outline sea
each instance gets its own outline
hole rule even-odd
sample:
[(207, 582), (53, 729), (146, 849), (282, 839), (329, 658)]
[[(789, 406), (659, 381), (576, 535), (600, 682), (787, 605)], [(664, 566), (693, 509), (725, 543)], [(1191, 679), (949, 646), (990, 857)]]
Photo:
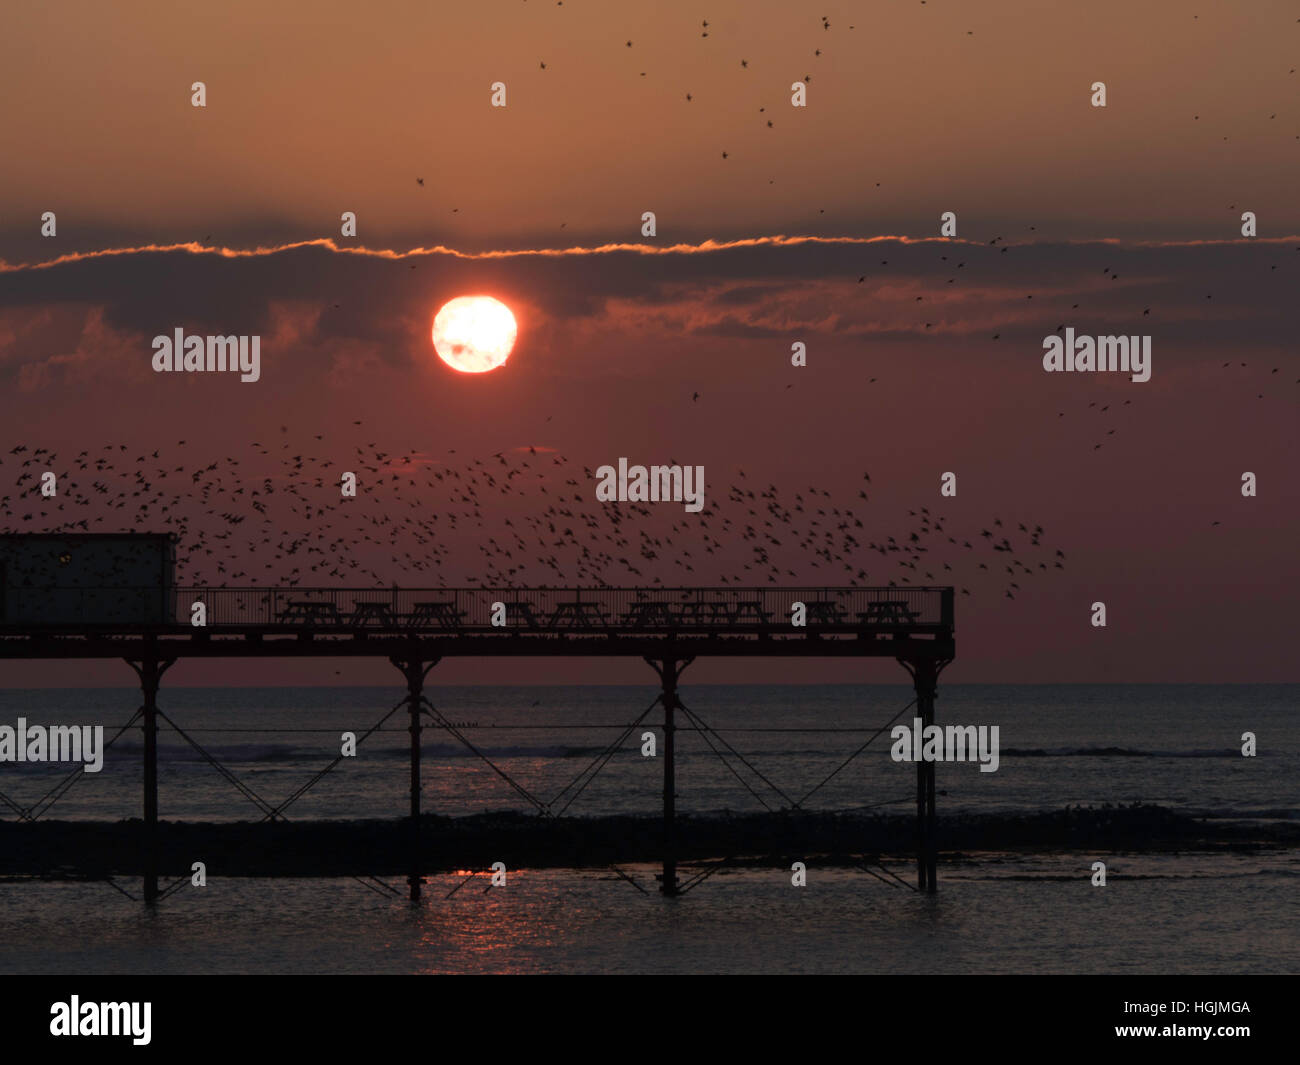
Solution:
[[(1029, 852), (996, 846), (941, 861), (936, 894), (918, 893), (910, 855), (887, 856), (875, 871), (806, 861), (805, 884), (787, 867), (686, 865), (682, 874), (708, 873), (677, 899), (660, 895), (653, 864), (577, 869), (506, 867), (506, 884), (493, 886), (487, 868), (432, 875), (419, 906), (359, 878), (228, 878), (212, 867), (205, 887), (184, 886), (151, 911), (103, 881), (0, 878), (0, 972), (25, 974), (218, 973), (1292, 973), (1300, 971), (1300, 850), (1292, 846), (1077, 851), (1068, 841)], [(937, 766), (938, 817), (972, 814), (1013, 818), (1076, 807), (1152, 804), (1200, 818), (1264, 827), (1300, 820), (1300, 685), (942, 685), (936, 708), (939, 723), (999, 727), (998, 771), (982, 773), (976, 761)], [(160, 699), (159, 808), (164, 821), (258, 820), (261, 812), (213, 763), (267, 803), (280, 804), (338, 757), (345, 732), (359, 737), (355, 757), (344, 758), (284, 811), (294, 821), (402, 817), (408, 809), (408, 723), (400, 688), (164, 688)], [(426, 692), (447, 728), (424, 732), (422, 801), (425, 812), (454, 816), (533, 809), (530, 798), (565, 816), (658, 815), (662, 805), (662, 713), (654, 686), (429, 686)], [(912, 690), (904, 685), (682, 685), (676, 742), (676, 805), (683, 816), (777, 810), (796, 802), (808, 810), (911, 812), (915, 801), (915, 767), (890, 759), (890, 726), (913, 721)], [(116, 736), (99, 774), (81, 774), (42, 819), (114, 822), (141, 816), (141, 734), (138, 726)], [(103, 725), (110, 740), (137, 710), (137, 690), (0, 690), (0, 724)], [(68, 765), (0, 763), (0, 794), (30, 809), (70, 774)], [(123, 877), (119, 885), (138, 898), (140, 878)], [(1106, 886), (1093, 884), (1096, 861), (1106, 862)], [(1255, 755), (1243, 757), (1243, 734), (1254, 735)]]

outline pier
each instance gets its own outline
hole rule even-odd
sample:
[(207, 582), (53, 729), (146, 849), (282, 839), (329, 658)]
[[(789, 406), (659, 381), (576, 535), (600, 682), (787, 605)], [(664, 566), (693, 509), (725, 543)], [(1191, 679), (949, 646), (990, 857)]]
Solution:
[[(906, 668), (914, 687), (916, 713), (924, 725), (934, 724), (938, 676), (955, 655), (952, 587), (734, 588), (547, 588), (382, 589), (167, 587), (161, 623), (96, 623), (106, 596), (129, 594), (132, 589), (59, 589), (58, 624), (13, 623), (0, 616), (0, 659), (122, 659), (136, 672), (142, 695), (143, 759), (144, 901), (152, 906), (160, 897), (156, 842), (158, 829), (158, 695), (165, 672), (181, 658), (385, 658), (402, 673), (410, 738), (409, 899), (420, 901), (423, 882), (418, 826), (421, 815), (421, 739), (425, 727), (452, 728), (424, 697), (424, 682), (437, 663), (449, 657), (620, 657), (644, 660), (659, 676), (663, 734), (662, 893), (671, 897), (683, 890), (677, 876), (675, 739), (681, 674), (698, 658), (891, 658)], [(937, 853), (934, 762), (916, 763), (916, 857), (918, 889), (936, 891)], [(137, 590), (142, 598), (158, 597), (157, 586)], [(39, 596), (44, 590), (10, 588), (8, 592)]]

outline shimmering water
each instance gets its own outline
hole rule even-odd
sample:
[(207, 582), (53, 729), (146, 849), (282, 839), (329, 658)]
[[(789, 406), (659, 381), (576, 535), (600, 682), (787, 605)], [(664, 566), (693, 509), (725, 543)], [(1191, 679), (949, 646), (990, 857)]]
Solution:
[[(944, 685), (936, 712), (941, 723), (998, 725), (1002, 760), (997, 772), (982, 774), (974, 763), (938, 767), (941, 811), (1029, 812), (1079, 804), (1147, 802), (1209, 816), (1299, 818), (1300, 806), (1300, 686), (1018, 686)], [(395, 706), (403, 692), (387, 688), (163, 689), (161, 708), (182, 730), (269, 801), (286, 797), (339, 754), (342, 732), (364, 733)], [(910, 724), (911, 689), (901, 686), (686, 686), (682, 701), (760, 771), (778, 791), (748, 776), (765, 803), (802, 798), (893, 716)], [(491, 760), (542, 801), (550, 801), (654, 700), (653, 687), (431, 687), (433, 703)], [(401, 817), (407, 812), (407, 721), (401, 708), (343, 764), (290, 809), (295, 818)], [(445, 814), (530, 808), (493, 770), (444, 731), (425, 732), (424, 809)], [(258, 811), (163, 721), (160, 737), (160, 817), (181, 820), (243, 820)], [(640, 755), (642, 732), (658, 730), (662, 711), (654, 707), (568, 813), (656, 813), (661, 803), (661, 762)], [(107, 737), (130, 718), (140, 699), (134, 690), (0, 691), (0, 723), (104, 724)], [(102, 773), (83, 776), (47, 817), (115, 820), (140, 815), (140, 732), (137, 727), (111, 747)], [(840, 810), (873, 806), (913, 794), (914, 767), (890, 761), (888, 730), (816, 796), (813, 806)], [(763, 809), (697, 733), (685, 732), (677, 743), (679, 809), (701, 811)], [(67, 773), (67, 766), (0, 764), (0, 789), (24, 806), (33, 804)], [(1258, 736), (1258, 757), (1241, 757), (1241, 735), (1249, 730)], [(693, 727), (686, 715), (678, 714), (678, 727)]]
[[(0, 970), (26, 973), (619, 972), (1062, 973), (1272, 973), (1300, 971), (1300, 919), (1295, 901), (1300, 869), (1295, 857), (1112, 858), (1108, 887), (1092, 888), (1087, 875), (1091, 854), (1047, 859), (991, 858), (941, 872), (941, 889), (934, 898), (886, 885), (862, 872), (811, 869), (807, 888), (793, 888), (781, 869), (718, 873), (676, 901), (643, 894), (610, 873), (558, 870), (511, 872), (503, 889), (475, 880), (447, 900), (456, 877), (431, 878), (428, 901), (417, 909), (401, 899), (389, 901), (349, 880), (228, 880), (175, 894), (154, 916), (101, 884), (0, 884)], [(625, 869), (653, 891), (650, 867)]]
[[(433, 877), (423, 906), (383, 897), (350, 880), (228, 880), (212, 869), (207, 888), (183, 888), (151, 915), (103, 883), (0, 882), (0, 970), (8, 972), (695, 972), (1294, 972), (1300, 969), (1299, 855), (1290, 849), (1265, 853), (1079, 854), (1065, 850), (1053, 855), (979, 854), (940, 867), (941, 891), (931, 899), (852, 870), (810, 867), (808, 887), (793, 888), (787, 868), (720, 871), (677, 901), (658, 897), (651, 867), (627, 867), (647, 895), (607, 871), (510, 869), (504, 889), (477, 879), (448, 899), (457, 877)], [(1001, 766), (984, 774), (974, 764), (938, 766), (939, 811), (1031, 812), (1078, 804), (1149, 802), (1206, 816), (1290, 821), (1300, 815), (1300, 729), (1296, 686), (947, 686), (940, 695), (940, 721), (1000, 726)], [(280, 800), (335, 756), (341, 731), (364, 732), (401, 698), (395, 689), (176, 690), (166, 692), (162, 710), (262, 796)], [(773, 807), (808, 792), (912, 698), (901, 686), (687, 687), (682, 699), (776, 786), (750, 782)], [(489, 757), (530, 791), (548, 801), (652, 702), (650, 688), (431, 688), (432, 699)], [(405, 735), (401, 712), (290, 811), (295, 818), (399, 817), (406, 809)], [(526, 807), (498, 775), (449, 737), (429, 733), (425, 748), (425, 809), (452, 814)], [(256, 810), (174, 733), (164, 733), (160, 785), (163, 818), (239, 820)], [(640, 755), (641, 733), (660, 721), (655, 708), (568, 813), (657, 812), (662, 763)], [(125, 734), (101, 773), (81, 780), (47, 817), (114, 819), (139, 815), (139, 733)], [(0, 692), (0, 722), (124, 724), (137, 703), (134, 692)], [(860, 808), (909, 797), (915, 770), (889, 760), (887, 732), (809, 803), (816, 808)], [(695, 732), (679, 736), (679, 804), (686, 811), (762, 809)], [(66, 767), (0, 765), (0, 791), (29, 806), (66, 773)], [(1108, 862), (1108, 886), (1092, 888), (1088, 868), (1099, 856)], [(1239, 753), (1245, 730), (1259, 737), (1256, 759)]]

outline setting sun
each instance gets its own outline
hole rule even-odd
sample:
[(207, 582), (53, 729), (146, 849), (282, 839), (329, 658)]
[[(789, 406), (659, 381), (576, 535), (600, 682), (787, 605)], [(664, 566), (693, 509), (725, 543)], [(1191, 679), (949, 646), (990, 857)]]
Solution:
[(439, 357), (452, 368), (464, 373), (480, 373), (492, 370), (505, 363), (514, 345), (517, 334), (517, 325), (513, 314), (505, 304), (490, 296), (465, 296), (449, 300), (436, 314), (432, 329), (432, 340)]

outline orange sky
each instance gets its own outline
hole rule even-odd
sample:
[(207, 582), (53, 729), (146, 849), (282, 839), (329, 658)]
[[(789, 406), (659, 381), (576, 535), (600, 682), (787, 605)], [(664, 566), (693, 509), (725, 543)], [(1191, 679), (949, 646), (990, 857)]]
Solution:
[[(968, 236), (1099, 236), (1221, 238), (1235, 234), (1242, 204), (1257, 212), (1264, 234), (1300, 231), (1294, 184), (1300, 141), (1296, 10), (1291, 3), (957, 3), (934, 0), (862, 5), (827, 1), (818, 9), (768, 2), (619, 4), (494, 0), (466, 4), (318, 2), (307, 8), (234, 0), (218, 5), (64, 3), (11, 5), (0, 41), (0, 70), (11, 105), (0, 111), (0, 143), (6, 144), (0, 259), (48, 258), (55, 244), (35, 237), (42, 210), (59, 213), (59, 250), (203, 238), (235, 246), (337, 235), (340, 212), (358, 212), (361, 241), (372, 246), (514, 247), (629, 240), (638, 237), (641, 212), (654, 209), (664, 241), (791, 232), (931, 235), (943, 210), (957, 211)], [(790, 107), (790, 83), (811, 74), (807, 109)], [(506, 82), (508, 107), (489, 107), (490, 84)], [(1107, 82), (1108, 107), (1090, 107), (1090, 85)], [(190, 107), (190, 84), (207, 84), (208, 108)]]
[[(996, 587), (961, 608), (953, 679), (981, 681), (1289, 681), (1300, 502), (1295, 296), (1299, 272), (1297, 11), (1291, 4), (959, 3), (637, 5), (512, 0), (468, 5), (320, 3), (295, 9), (264, 3), (11, 5), (0, 44), (0, 145), (0, 413), (6, 439), (71, 453), (109, 441), (147, 450), (182, 437), (214, 463), (280, 434), (340, 462), (356, 419), (380, 449), (466, 458), (537, 446), (593, 468), (620, 458), (705, 464), (710, 485), (724, 491), (738, 470), (789, 491), (814, 483), (854, 498), (871, 470), (870, 539), (906, 532), (910, 511), (926, 505), (978, 530), (995, 515), (1042, 524), (1072, 563), (1008, 603)], [(441, 302), (472, 291), (499, 295), (519, 317), (519, 343), (506, 368), (478, 377), (457, 376), (432, 357), (428, 327)], [(262, 336), (262, 378), (254, 385), (153, 375), (149, 338), (173, 330)], [(1042, 338), (1068, 326), (1082, 333), (1151, 334), (1155, 367), (1149, 383), (1042, 373)], [(750, 680), (866, 679), (860, 668), (776, 665), (743, 670)], [(581, 674), (531, 663), (517, 678), (618, 680), (621, 665)], [(1085, 622), (1095, 598), (1116, 603), (1102, 639)], [(960, 470), (959, 499), (938, 500), (939, 473)], [(790, 83), (808, 74), (808, 109), (790, 107)], [(938, 241), (939, 214), (958, 213), (958, 240)], [(1241, 471), (1258, 473), (1260, 496), (1241, 499)], [(808, 367), (789, 366), (791, 340), (807, 341)], [(508, 108), (491, 109), (489, 86), (506, 81)], [(355, 240), (338, 234), (343, 210), (359, 215)], [(208, 108), (190, 107), (192, 81), (206, 81)], [(1259, 237), (1240, 237), (1243, 210), (1257, 213)], [(1095, 80), (1107, 82), (1108, 108), (1088, 105)], [(57, 213), (58, 236), (39, 236), (41, 212)], [(39, 683), (36, 666), (15, 668), (11, 683)], [(658, 236), (640, 236), (645, 210), (657, 212)], [(472, 542), (455, 559), (462, 572), (480, 559)], [(944, 577), (958, 584), (983, 579), (968, 566)], [(15, 491), (9, 462), (0, 469), (0, 495)], [(221, 681), (198, 666), (179, 683)], [(380, 667), (347, 683), (391, 681)], [(735, 678), (712, 664), (697, 679)], [(783, 232), (835, 240), (766, 240)], [(295, 665), (275, 677), (312, 681)], [(477, 679), (458, 663), (446, 679)], [(271, 679), (250, 664), (247, 683)]]

